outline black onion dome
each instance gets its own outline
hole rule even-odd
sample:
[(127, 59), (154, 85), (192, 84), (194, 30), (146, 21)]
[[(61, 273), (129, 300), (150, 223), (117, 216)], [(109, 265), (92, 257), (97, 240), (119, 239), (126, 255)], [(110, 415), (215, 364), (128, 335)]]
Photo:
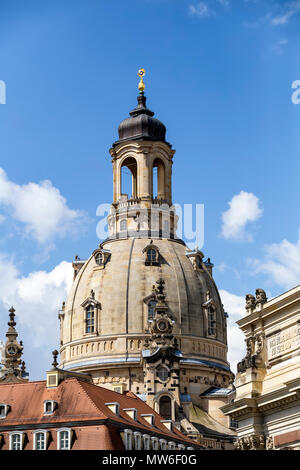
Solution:
[(119, 139), (115, 144), (128, 140), (148, 140), (165, 142), (166, 128), (162, 122), (153, 117), (155, 113), (146, 107), (146, 98), (142, 92), (137, 98), (138, 102), (138, 106), (129, 113), (131, 117), (127, 118), (121, 122), (118, 129)]

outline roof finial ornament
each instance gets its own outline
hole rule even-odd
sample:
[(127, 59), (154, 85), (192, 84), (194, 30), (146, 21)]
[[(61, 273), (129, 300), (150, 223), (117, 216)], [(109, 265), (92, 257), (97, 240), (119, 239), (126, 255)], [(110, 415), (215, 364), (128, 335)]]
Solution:
[(9, 313), (10, 321), (8, 323), (9, 326), (12, 327), (16, 326), (16, 324), (14, 320), (15, 316), (15, 310), (13, 306), (9, 309)]
[(143, 79), (144, 75), (145, 77), (146, 72), (144, 68), (140, 68), (138, 72), (138, 76), (140, 77), (140, 81), (138, 87), (139, 90), (141, 94), (143, 94), (145, 89), (145, 85)]
[(56, 369), (58, 364), (57, 359), (58, 354), (59, 354), (57, 350), (55, 350), (52, 352), (53, 358), (53, 362), (52, 364), (55, 369)]

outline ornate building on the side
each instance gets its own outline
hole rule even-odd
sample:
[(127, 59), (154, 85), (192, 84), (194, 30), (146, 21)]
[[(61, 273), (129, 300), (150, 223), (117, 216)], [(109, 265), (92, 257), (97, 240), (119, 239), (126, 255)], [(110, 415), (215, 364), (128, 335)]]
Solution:
[(2, 352), (1, 363), (3, 367), (0, 370), (0, 383), (23, 383), (28, 381), (27, 377), (28, 375), (25, 369), (25, 362), (21, 359), (23, 350), (23, 346), (22, 341), (18, 342), (17, 340), (18, 334), (15, 328), (16, 324), (15, 319), (15, 310), (12, 306), (9, 311), (9, 316), (10, 318), (8, 324), (9, 328), (6, 334), (7, 340), (2, 347)]
[(225, 414), (238, 422), (236, 448), (240, 450), (279, 449), (300, 449), (300, 285), (267, 302), (266, 293), (261, 289), (256, 289), (256, 296), (248, 294), (246, 298), (246, 316), (237, 322), (245, 336), (247, 350), (245, 358), (238, 364), (238, 372), (236, 376), (236, 397), (233, 403), (227, 405), (222, 408)]
[[(142, 78), (139, 87), (138, 105), (119, 126), (119, 137), (110, 150), (113, 169), (113, 200), (107, 220), (109, 235), (86, 261), (76, 257), (74, 263), (74, 281), (68, 298), (59, 314), (60, 324), (60, 369), (89, 373), (94, 383), (119, 392), (130, 390), (143, 399), (167, 419), (171, 419), (189, 435), (211, 447), (224, 448), (232, 443), (235, 432), (230, 428), (229, 419), (220, 412), (220, 407), (230, 402), (234, 394), (232, 384), (234, 376), (227, 361), (227, 318), (212, 273), (213, 266), (209, 259), (205, 262), (203, 253), (197, 249), (192, 251), (176, 235), (177, 217), (172, 202), (172, 170), (174, 151), (165, 138), (166, 128), (146, 106)], [(132, 194), (124, 194), (122, 176), (124, 168), (130, 171), (132, 179)]]

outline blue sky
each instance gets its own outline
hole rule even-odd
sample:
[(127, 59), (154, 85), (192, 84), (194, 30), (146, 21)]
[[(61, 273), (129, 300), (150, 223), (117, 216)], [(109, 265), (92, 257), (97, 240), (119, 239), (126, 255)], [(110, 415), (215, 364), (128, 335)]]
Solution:
[(58, 310), (70, 283), (70, 263), (76, 254), (87, 258), (99, 243), (96, 234), (96, 208), (101, 203), (110, 203), (112, 196), (112, 169), (108, 150), (117, 136), (117, 126), (136, 104), (138, 67), (146, 68), (146, 93), (148, 105), (167, 126), (167, 139), (176, 150), (173, 171), (173, 201), (182, 204), (204, 203), (205, 207), (205, 243), (202, 251), (215, 263), (214, 275), (230, 318), (230, 359), (234, 364), (241, 354), (243, 341), (233, 323), (243, 314), (244, 296), (261, 286), (271, 298), (298, 284), (300, 276), (299, 157), (300, 106), (292, 103), (292, 82), (300, 79), (300, 1), (247, 0), (114, 0), (70, 0), (50, 2), (3, 0), (0, 9), (0, 79), (6, 83), (6, 105), (0, 105), (0, 326), (1, 337), (5, 339), (7, 310), (12, 302), (16, 307), (20, 338), (24, 340), (25, 357), (32, 379), (44, 377), (44, 371), (51, 363), (51, 351), (58, 346)]

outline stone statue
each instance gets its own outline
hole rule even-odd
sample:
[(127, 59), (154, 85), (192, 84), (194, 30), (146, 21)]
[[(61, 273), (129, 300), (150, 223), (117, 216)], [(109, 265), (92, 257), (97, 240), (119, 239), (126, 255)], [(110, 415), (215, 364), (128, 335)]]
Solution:
[(262, 289), (256, 289), (256, 298), (255, 303), (256, 305), (259, 304), (263, 305), (264, 304), (267, 302), (267, 297), (265, 291)]
[(255, 303), (255, 297), (253, 295), (249, 294), (247, 294), (246, 297), (246, 305), (245, 307), (248, 314), (253, 312), (252, 311), (255, 309), (256, 304)]

